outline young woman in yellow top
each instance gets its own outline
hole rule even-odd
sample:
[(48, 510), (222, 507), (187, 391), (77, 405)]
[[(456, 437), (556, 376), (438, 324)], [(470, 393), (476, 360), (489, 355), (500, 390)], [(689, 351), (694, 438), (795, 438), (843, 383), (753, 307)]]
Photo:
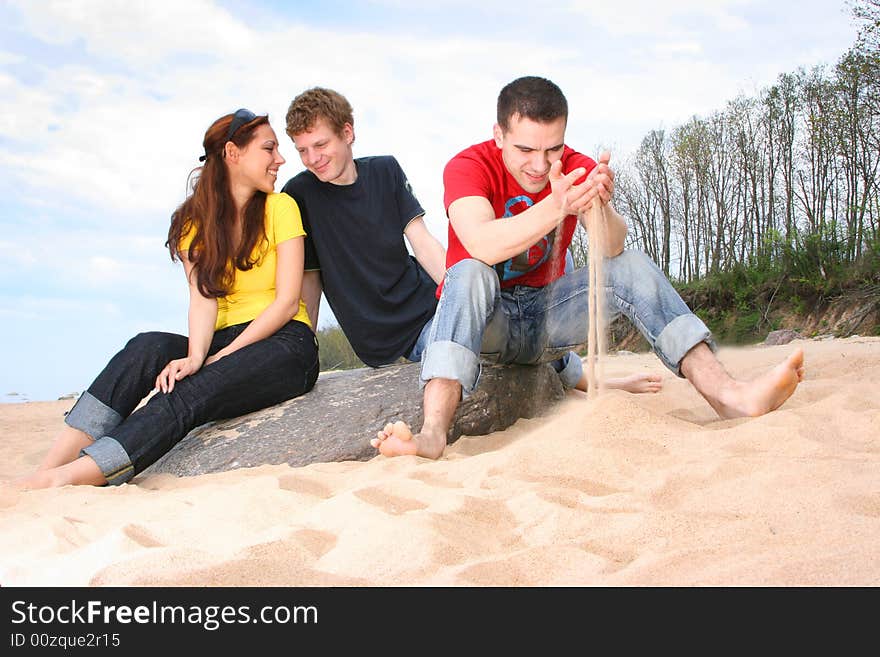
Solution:
[[(318, 374), (317, 345), (301, 295), (305, 235), (297, 205), (288, 195), (273, 193), (278, 169), (284, 162), (268, 119), (243, 109), (215, 120), (204, 136), (204, 164), (193, 186), (193, 193), (173, 214), (167, 242), (172, 259), (181, 259), (189, 285), (189, 337), (152, 331), (135, 336), (108, 364), (67, 415), (64, 428), (36, 473), (17, 482), (22, 489), (77, 484), (123, 484), (161, 457), (195, 427), (209, 421), (242, 415), (302, 395), (313, 387)], [(153, 389), (157, 392), (138, 410), (137, 406)]]

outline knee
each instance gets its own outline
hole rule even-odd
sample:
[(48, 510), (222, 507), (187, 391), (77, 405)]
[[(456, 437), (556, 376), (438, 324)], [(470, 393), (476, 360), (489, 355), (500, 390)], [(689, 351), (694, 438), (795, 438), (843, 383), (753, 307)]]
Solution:
[(680, 298), (660, 268), (642, 251), (628, 251), (609, 261), (606, 283), (615, 296), (633, 307), (656, 308), (671, 299)]
[(626, 249), (616, 256), (608, 260), (608, 262), (619, 268), (628, 269), (640, 269), (653, 264), (650, 258), (642, 251), (635, 249)]
[(126, 350), (133, 350), (142, 353), (151, 353), (153, 352), (164, 353), (175, 350), (179, 343), (182, 337), (175, 334), (155, 331), (140, 333), (130, 339), (126, 345)]
[(614, 257), (607, 260), (606, 269), (610, 284), (641, 282), (647, 282), (655, 280), (658, 275), (662, 277), (662, 273), (653, 261), (641, 250), (629, 249)]
[(444, 291), (447, 285), (457, 289), (467, 290), (471, 295), (484, 293), (494, 298), (500, 289), (500, 282), (497, 274), (493, 268), (476, 259), (464, 259), (457, 263), (447, 271)]

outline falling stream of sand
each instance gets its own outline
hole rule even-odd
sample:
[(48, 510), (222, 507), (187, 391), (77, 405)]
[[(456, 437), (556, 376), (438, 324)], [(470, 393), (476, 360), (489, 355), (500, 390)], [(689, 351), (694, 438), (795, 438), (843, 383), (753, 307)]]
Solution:
[(589, 285), (588, 359), (587, 375), (588, 379), (588, 396), (593, 399), (598, 393), (603, 380), (602, 357), (607, 347), (605, 320), (605, 289), (603, 269), (606, 236), (605, 232), (604, 205), (597, 200), (587, 214), (587, 228), (589, 247)]

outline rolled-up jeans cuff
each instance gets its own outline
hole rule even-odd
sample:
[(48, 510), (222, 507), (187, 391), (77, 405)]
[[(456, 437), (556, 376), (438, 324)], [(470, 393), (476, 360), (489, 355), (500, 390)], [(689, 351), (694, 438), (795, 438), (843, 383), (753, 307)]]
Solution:
[(134, 468), (128, 454), (118, 441), (109, 436), (104, 436), (81, 450), (81, 454), (90, 456), (95, 461), (109, 485), (118, 485), (128, 482), (134, 475)]
[(65, 423), (73, 428), (83, 432), (94, 440), (107, 434), (122, 423), (123, 419), (121, 415), (86, 391), (84, 391), (65, 418)]
[(583, 374), (583, 364), (579, 356), (573, 352), (569, 352), (560, 359), (551, 363), (554, 369), (557, 373), (562, 383), (565, 388), (574, 388), (579, 382)]
[(429, 344), (422, 356), (422, 364), (420, 374), (420, 384), (423, 389), (429, 380), (436, 378), (444, 378), (458, 381), (462, 387), (462, 397), (465, 398), (472, 394), (477, 385), (481, 371), (480, 359), (469, 349), (451, 341), (439, 341)]
[(717, 345), (711, 337), (711, 333), (704, 323), (695, 315), (691, 313), (678, 316), (665, 327), (655, 341), (654, 350), (667, 367), (678, 376), (683, 378), (681, 371), (681, 361), (690, 350), (701, 342), (705, 342), (713, 352), (717, 352)]

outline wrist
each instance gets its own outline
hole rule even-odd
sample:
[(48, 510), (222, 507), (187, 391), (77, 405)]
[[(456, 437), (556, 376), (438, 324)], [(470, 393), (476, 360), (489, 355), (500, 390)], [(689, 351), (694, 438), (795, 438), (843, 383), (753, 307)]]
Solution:
[(548, 224), (552, 224), (550, 230), (562, 221), (571, 213), (566, 206), (565, 199), (559, 199), (552, 193), (540, 202), (546, 204), (546, 220)]

